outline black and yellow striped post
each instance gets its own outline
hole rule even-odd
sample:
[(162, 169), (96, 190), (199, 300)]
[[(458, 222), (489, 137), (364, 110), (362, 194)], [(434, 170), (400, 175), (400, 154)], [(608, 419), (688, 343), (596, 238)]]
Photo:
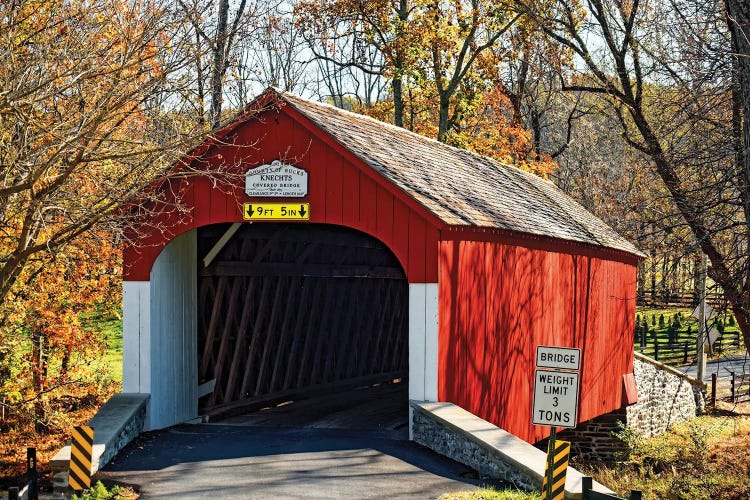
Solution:
[(570, 442), (556, 440), (556, 434), (553, 429), (552, 435), (550, 436), (548, 450), (545, 472), (542, 489), (543, 497), (546, 500), (563, 500), (565, 490), (566, 474), (568, 465), (570, 450)]
[(72, 438), (69, 468), (69, 486), (75, 491), (82, 491), (90, 488), (91, 484), (91, 469), (94, 433), (94, 428), (87, 426), (74, 427)]

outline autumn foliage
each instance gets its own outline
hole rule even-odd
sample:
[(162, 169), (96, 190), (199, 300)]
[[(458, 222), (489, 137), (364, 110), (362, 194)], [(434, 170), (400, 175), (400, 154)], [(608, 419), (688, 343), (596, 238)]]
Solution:
[(121, 207), (137, 203), (145, 187), (158, 178), (198, 138), (177, 108), (162, 106), (170, 79), (183, 65), (170, 44), (175, 21), (164, 8), (149, 1), (93, 0), (82, 2), (55, 0), (13, 0), (0, 3), (0, 431), (25, 435), (64, 432), (73, 422), (69, 414), (87, 404), (96, 405), (117, 388), (108, 372), (96, 364), (107, 346), (101, 333), (92, 323), (92, 319), (117, 316), (121, 300), (118, 238), (128, 221)]

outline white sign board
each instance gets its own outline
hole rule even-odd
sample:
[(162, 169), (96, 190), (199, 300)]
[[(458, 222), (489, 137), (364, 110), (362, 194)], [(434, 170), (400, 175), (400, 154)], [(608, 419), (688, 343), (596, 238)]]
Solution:
[(280, 160), (275, 160), (270, 164), (266, 164), (246, 171), (245, 191), (248, 196), (255, 197), (305, 197), (308, 192), (308, 173), (304, 170), (295, 166), (282, 163)]
[(536, 354), (536, 364), (537, 368), (549, 368), (558, 369), (579, 370), (580, 366), (580, 349), (576, 348), (569, 348), (546, 346), (538, 346)]
[(532, 424), (571, 428), (575, 427), (577, 423), (577, 416), (579, 381), (579, 373), (548, 370), (535, 370), (535, 377)]
[(712, 347), (720, 335), (720, 332), (715, 328), (713, 328), (709, 331), (708, 335), (709, 343)]
[[(705, 304), (704, 313), (705, 311), (705, 318), (709, 318), (713, 315), (714, 311), (712, 307), (708, 304)], [(691, 316), (700, 321), (700, 303), (694, 310), (691, 315)]]

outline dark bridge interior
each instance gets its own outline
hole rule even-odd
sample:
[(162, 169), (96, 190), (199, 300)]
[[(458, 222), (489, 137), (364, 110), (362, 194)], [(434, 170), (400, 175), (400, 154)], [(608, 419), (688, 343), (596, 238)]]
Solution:
[(327, 397), (353, 389), (386, 385), (406, 377), (408, 369), (408, 282), (397, 259), (381, 242), (361, 232), (332, 225), (263, 223), (242, 225), (206, 268), (202, 260), (229, 229), (229, 223), (199, 229), (198, 251), (199, 259), (198, 359), (199, 385), (216, 380), (213, 391), (199, 400), (200, 412), (205, 415), (230, 415), (316, 395)]

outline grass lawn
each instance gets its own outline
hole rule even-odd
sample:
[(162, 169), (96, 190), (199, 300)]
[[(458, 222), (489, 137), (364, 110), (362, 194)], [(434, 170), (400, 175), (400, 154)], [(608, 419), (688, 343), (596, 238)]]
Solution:
[(99, 332), (100, 338), (103, 342), (105, 346), (104, 355), (96, 360), (91, 366), (95, 370), (109, 374), (110, 379), (118, 384), (122, 384), (122, 347), (123, 343), (122, 334), (122, 320), (114, 316), (106, 315), (108, 316), (96, 316), (85, 319), (86, 328)]
[[(637, 350), (647, 355), (654, 357), (654, 349), (657, 342), (660, 355), (659, 360), (670, 364), (679, 365), (684, 363), (685, 342), (687, 343), (688, 363), (692, 362), (695, 356), (697, 343), (698, 321), (691, 316), (692, 310), (681, 308), (638, 308), (636, 315), (636, 331), (634, 337), (634, 342)], [(731, 313), (713, 315), (708, 322), (709, 327), (715, 327), (721, 333), (710, 356), (728, 355), (745, 351), (738, 328)], [(739, 337), (739, 346), (735, 343)], [(645, 338), (645, 347), (641, 344)]]
[(539, 493), (532, 492), (532, 493), (513, 490), (506, 490), (500, 491), (493, 488), (481, 488), (471, 491), (464, 491), (448, 493), (440, 496), (438, 500), (538, 500), (542, 498)]

